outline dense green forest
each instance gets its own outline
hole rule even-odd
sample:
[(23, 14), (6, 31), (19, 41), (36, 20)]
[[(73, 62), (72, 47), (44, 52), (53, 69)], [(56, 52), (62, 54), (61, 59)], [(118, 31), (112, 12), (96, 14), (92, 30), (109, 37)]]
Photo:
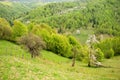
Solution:
[(119, 14), (120, 14), (119, 2), (120, 4), (119, 0), (113, 0), (115, 1), (109, 0), (95, 0), (97, 1), (91, 0), (86, 2), (76, 2), (60, 3), (56, 3), (48, 4), (42, 7), (39, 7), (33, 10), (24, 17), (23, 22), (25, 21), (29, 21), (37, 23), (46, 23), (54, 28), (71, 29), (88, 28), (95, 28), (95, 32), (97, 33), (101, 33), (106, 34), (118, 36), (120, 35), (119, 31), (120, 29), (120, 18)]
[(4, 2), (0, 2), (0, 17), (7, 19), (8, 21), (12, 21), (19, 17), (20, 15), (30, 10), (31, 9), (23, 4), (18, 3)]
[[(27, 80), (36, 78), (36, 80), (81, 80), (75, 77), (79, 78), (80, 74), (81, 73), (86, 75), (81, 77), (84, 80), (89, 79), (87, 76), (88, 74), (90, 78), (91, 79), (95, 80), (98, 77), (98, 80), (113, 80), (111, 79), (119, 80), (120, 78), (118, 75), (120, 70), (117, 63), (119, 62), (120, 50), (120, 10), (119, 3), (120, 5), (120, 0), (67, 0), (69, 1), (63, 0), (59, 1), (59, 0), (5, 0), (1, 0), (0, 3), (0, 64), (0, 76), (0, 80), (26, 80), (25, 76), (27, 76)], [(96, 74), (97, 72), (92, 69), (96, 69), (100, 67), (102, 68), (97, 70), (101, 71), (98, 76), (100, 77), (94, 75), (94, 79), (89, 74)], [(27, 73), (26, 66), (31, 66), (32, 68), (29, 67), (30, 72), (28, 76)], [(14, 68), (17, 73), (14, 77), (9, 74), (14, 74), (13, 70)], [(46, 70), (47, 66), (51, 67), (51, 71)], [(45, 73), (38, 75), (40, 70)], [(63, 74), (60, 71), (60, 70), (68, 72)], [(73, 74), (75, 73), (74, 77), (72, 77), (68, 74)], [(46, 74), (48, 78), (42, 79)], [(6, 73), (8, 70), (9, 67), (11, 72)], [(9, 61), (12, 57), (13, 62)], [(23, 78), (21, 77), (24, 73), (25, 75)], [(82, 72), (78, 71), (83, 68)], [(29, 65), (25, 65), (28, 61)], [(17, 68), (21, 72), (17, 72)], [(35, 76), (29, 77), (29, 75), (33, 75)], [(18, 64), (14, 62), (21, 62)], [(109, 72), (112, 76), (112, 77), (108, 74)], [(104, 73), (105, 77), (101, 74)], [(91, 66), (93, 68), (87, 68)], [(51, 72), (52, 76), (49, 76)], [(53, 67), (52, 65), (57, 65)], [(37, 73), (37, 76), (34, 74)], [(19, 69), (23, 68), (23, 70)], [(45, 68), (41, 67), (44, 66)], [(87, 69), (88, 73), (86, 71)]]
[(31, 10), (38, 6), (42, 5), (42, 3), (27, 3), (13, 2), (2, 2), (1, 0), (0, 5), (0, 16), (1, 18), (5, 18), (7, 20), (12, 24), (14, 20), (21, 17), (26, 14)]

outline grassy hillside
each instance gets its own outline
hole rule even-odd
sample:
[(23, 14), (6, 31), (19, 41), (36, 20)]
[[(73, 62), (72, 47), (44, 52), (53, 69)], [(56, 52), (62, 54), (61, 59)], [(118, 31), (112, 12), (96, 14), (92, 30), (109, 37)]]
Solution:
[(2, 41), (4, 40), (0, 41), (0, 80), (119, 80), (120, 78), (119, 73), (120, 75), (120, 70), (119, 66), (120, 66), (119, 62), (120, 62), (119, 56), (117, 57), (112, 58), (114, 59), (104, 60), (103, 62), (106, 66), (110, 66), (113, 68), (90, 68), (86, 67), (86, 64), (81, 62), (77, 62), (75, 67), (71, 67), (71, 60), (64, 58), (47, 51), (42, 51), (41, 56), (34, 59), (32, 59), (30, 58), (30, 54), (25, 51), (24, 50), (19, 47), (21, 46), (19, 46), (7, 41)]
[[(0, 80), (120, 80), (120, 70), (119, 66), (120, 60), (120, 38), (116, 36), (120, 36), (120, 9), (119, 5), (120, 1), (118, 0), (76, 0), (73, 2), (69, 2), (47, 3), (43, 4), (39, 3), (26, 3), (31, 0), (29, 0), (24, 1), (20, 0), (20, 2), (14, 2), (0, 1)], [(97, 63), (96, 59), (92, 61), (92, 57), (88, 56), (90, 54), (95, 55), (98, 61), (103, 61), (101, 62), (105, 67), (101, 67), (97, 68), (93, 67), (91, 63), (90, 67), (86, 67), (88, 66), (86, 62), (91, 61), (89, 62), (94, 64), (93, 62)], [(32, 0), (33, 1), (53, 2), (59, 0)], [(75, 66), (72, 68), (72, 63), (76, 60)], [(88, 45), (85, 43), (88, 38)], [(34, 55), (33, 59), (30, 57)], [(40, 7), (34, 8), (39, 5)], [(27, 49), (23, 49), (24, 46)], [(45, 49), (41, 51), (40, 53), (41, 49)], [(99, 40), (100, 42), (96, 41)], [(60, 1), (66, 1), (62, 0)], [(10, 26), (9, 24), (10, 21)], [(105, 39), (108, 38), (110, 39)]]
[(74, 35), (76, 39), (83, 44), (85, 44), (89, 37), (91, 35), (95, 32), (94, 31), (93, 29), (80, 29), (80, 34), (77, 34), (75, 30), (75, 32), (73, 32), (73, 37)]
[(12, 21), (18, 17), (22, 14), (30, 10), (31, 9), (27, 6), (23, 4), (19, 3), (5, 2), (0, 2), (0, 17), (7, 19), (8, 21)]

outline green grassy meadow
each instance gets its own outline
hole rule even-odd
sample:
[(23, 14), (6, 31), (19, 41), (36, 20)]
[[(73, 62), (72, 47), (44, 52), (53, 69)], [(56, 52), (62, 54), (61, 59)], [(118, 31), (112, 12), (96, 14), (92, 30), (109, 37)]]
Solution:
[(91, 29), (86, 30), (88, 29), (84, 30), (86, 29), (80, 29), (80, 34), (73, 33), (73, 37), (74, 35), (77, 39), (79, 41), (83, 44), (85, 44), (86, 41), (90, 35), (94, 33), (94, 31), (95, 30)]
[(87, 67), (87, 64), (82, 62), (77, 61), (75, 67), (71, 67), (72, 60), (59, 56), (51, 52), (46, 51), (42, 51), (40, 56), (36, 58), (32, 59), (30, 58), (30, 54), (28, 53), (19, 46), (7, 41), (2, 41), (4, 40), (0, 41), (0, 80), (120, 80), (120, 75), (119, 77), (120, 71), (120, 67), (119, 69), (120, 63), (120, 56), (116, 57), (111, 58), (113, 59), (108, 59), (103, 61), (103, 64), (107, 66), (112, 66), (109, 68), (91, 68)]

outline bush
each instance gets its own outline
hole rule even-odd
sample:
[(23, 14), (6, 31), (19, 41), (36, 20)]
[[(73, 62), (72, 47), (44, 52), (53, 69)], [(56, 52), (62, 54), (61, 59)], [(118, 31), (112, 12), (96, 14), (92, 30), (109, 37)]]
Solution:
[(30, 23), (27, 25), (28, 31), (29, 32), (31, 32), (35, 24), (34, 23)]
[(113, 49), (109, 49), (111, 50), (107, 50), (105, 54), (104, 52), (105, 58), (109, 58), (108, 59), (114, 56), (114, 52)]
[(42, 37), (45, 42), (49, 40), (49, 38), (51, 35), (51, 33), (49, 32), (50, 31), (44, 28), (40, 28), (42, 27), (39, 25), (37, 25), (33, 27), (32, 32), (33, 33), (41, 37), (41, 39)]
[(73, 46), (79, 45), (80, 47), (80, 43), (76, 40), (76, 38), (72, 36), (68, 36), (69, 42), (72, 46)]
[(85, 62), (88, 62), (89, 58), (88, 55), (89, 57), (89, 48), (86, 46), (82, 46), (79, 50), (79, 51), (76, 57), (77, 60)]
[(32, 59), (33, 58), (39, 55), (39, 51), (44, 48), (45, 48), (45, 44), (40, 37), (39, 37), (35, 35), (30, 33), (31, 34), (28, 34), (24, 36), (21, 37), (18, 41), (19, 43), (24, 45), (31, 54)]
[(96, 56), (98, 61), (102, 61), (104, 57), (104, 54), (99, 47), (98, 49), (97, 47), (95, 55)]
[(113, 55), (120, 55), (120, 37), (116, 37), (118, 38), (113, 38), (111, 42), (112, 44), (113, 42), (112, 49), (114, 50), (115, 54)]
[(62, 35), (56, 34), (52, 34), (47, 46), (48, 46), (48, 50), (52, 51), (56, 53), (65, 57), (72, 57), (72, 51), (71, 53), (72, 46), (70, 45), (68, 40), (67, 37), (66, 37)]
[(66, 57), (71, 57), (72, 55), (72, 51), (71, 53), (72, 46), (70, 45), (67, 37), (56, 33), (55, 31), (48, 26), (44, 24), (40, 24), (42, 25), (37, 25), (33, 27), (32, 32), (37, 35), (41, 37), (46, 43), (46, 46), (47, 50), (51, 51), (59, 55)]
[(14, 21), (13, 30), (13, 36), (16, 41), (17, 36), (18, 37), (20, 37), (26, 34), (27, 34), (28, 30), (26, 26), (22, 23), (19, 21)]
[(71, 44), (72, 48), (73, 57), (74, 55), (76, 59), (81, 61), (84, 56), (82, 52), (80, 51), (82, 46), (81, 45), (77, 40), (76, 38), (72, 36), (68, 36), (69, 42)]
[(0, 39), (10, 40), (10, 39), (12, 35), (12, 30), (9, 24), (5, 19), (1, 18), (0, 19)]
[(52, 33), (56, 33), (56, 31), (49, 26), (43, 23), (42, 24), (38, 24), (34, 26), (32, 24), (28, 26), (31, 28), (32, 28), (32, 32), (34, 33), (38, 32), (36, 33), (40, 33), (40, 31), (44, 29), (45, 30), (49, 33), (51, 34)]
[(46, 47), (47, 50), (49, 46), (48, 45), (51, 38), (51, 37), (52, 32), (51, 34), (47, 29), (43, 28), (42, 29), (40, 25), (37, 25), (33, 27), (32, 32), (33, 33), (39, 36), (43, 39), (47, 46)]
[(40, 24), (41, 28), (47, 29), (46, 30), (51, 33), (55, 33), (55, 31), (51, 28), (52, 27), (44, 23), (42, 23)]
[(113, 38), (107, 39), (97, 44), (95, 44), (95, 48), (100, 48), (101, 50), (104, 54), (105, 58), (110, 58), (115, 55), (116, 57), (116, 55), (120, 55), (120, 38), (118, 37)]

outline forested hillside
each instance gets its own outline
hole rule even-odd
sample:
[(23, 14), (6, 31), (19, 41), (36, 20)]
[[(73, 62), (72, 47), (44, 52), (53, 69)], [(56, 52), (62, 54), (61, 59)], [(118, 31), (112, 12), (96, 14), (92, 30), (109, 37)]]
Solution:
[(19, 3), (5, 2), (0, 2), (0, 17), (4, 18), (11, 22), (25, 13), (31, 10), (30, 9), (28, 6), (27, 6), (23, 4)]
[(120, 0), (0, 0), (0, 80), (120, 80), (120, 67), (119, 69), (120, 63), (120, 9)]
[(115, 1), (109, 0), (95, 0), (97, 1), (91, 0), (86, 2), (76, 2), (60, 3), (56, 3), (48, 4), (42, 7), (39, 7), (33, 10), (24, 17), (23, 21), (29, 21), (37, 23), (46, 23), (51, 26), (54, 27), (59, 28), (70, 29), (87, 28), (94, 28), (96, 33), (100, 33), (112, 35), (116, 35), (116, 36), (120, 35), (119, 31), (120, 29), (120, 10), (119, 5), (120, 1), (118, 0), (113, 0)]
[(26, 14), (30, 11), (38, 6), (42, 5), (43, 4), (39, 2), (37, 3), (24, 3), (16, 2), (2, 1), (4, 2), (0, 1), (0, 17), (3, 18), (7, 19), (11, 24), (12, 24), (14, 20), (21, 17)]

